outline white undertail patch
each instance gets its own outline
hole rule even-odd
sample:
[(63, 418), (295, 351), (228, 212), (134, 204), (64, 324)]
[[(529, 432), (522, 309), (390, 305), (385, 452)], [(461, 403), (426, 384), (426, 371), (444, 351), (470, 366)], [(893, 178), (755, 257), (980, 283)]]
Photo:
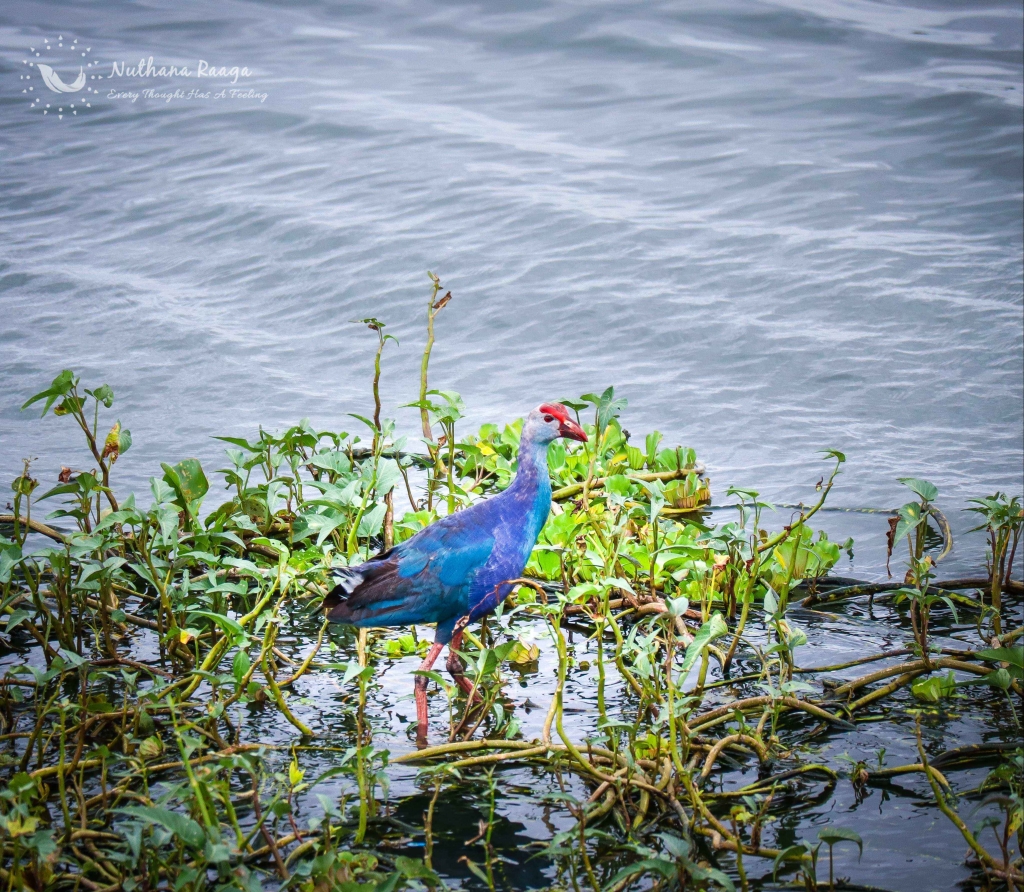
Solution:
[(358, 570), (354, 568), (335, 568), (331, 572), (336, 584), (342, 588), (347, 595), (351, 595), (354, 590), (363, 582), (364, 578), (362, 573)]

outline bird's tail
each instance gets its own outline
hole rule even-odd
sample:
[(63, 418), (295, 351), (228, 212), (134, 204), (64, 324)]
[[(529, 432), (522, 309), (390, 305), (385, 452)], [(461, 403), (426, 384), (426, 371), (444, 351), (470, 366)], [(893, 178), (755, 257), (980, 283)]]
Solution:
[(360, 568), (335, 568), (332, 572), (332, 576), (336, 584), (324, 599), (323, 604), (327, 619), (333, 622), (350, 623), (354, 620), (351, 607), (348, 602), (349, 596), (364, 582), (364, 576)]

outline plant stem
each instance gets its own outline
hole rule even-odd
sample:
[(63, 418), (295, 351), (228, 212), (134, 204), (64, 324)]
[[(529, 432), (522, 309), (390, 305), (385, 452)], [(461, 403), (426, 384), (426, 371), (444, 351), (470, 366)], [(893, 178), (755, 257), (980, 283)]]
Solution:
[(433, 441), (428, 411), (425, 405), (427, 397), (428, 385), (428, 369), (432, 348), (434, 344), (434, 319), (437, 312), (435, 305), (435, 299), (441, 288), (441, 284), (438, 278), (431, 273), (428, 273), (432, 281), (432, 291), (428, 301), (427, 326), (427, 338), (422, 357), (420, 372), (420, 390), (419, 395), (422, 430), (424, 438), (429, 441)]

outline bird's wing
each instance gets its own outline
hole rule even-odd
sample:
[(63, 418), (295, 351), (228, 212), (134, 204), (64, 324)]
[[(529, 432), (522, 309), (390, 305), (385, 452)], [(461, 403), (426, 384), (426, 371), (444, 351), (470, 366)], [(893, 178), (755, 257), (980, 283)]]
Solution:
[(494, 536), (489, 530), (473, 523), (468, 511), (446, 517), (421, 531), (408, 540), (359, 566), (337, 572), (338, 585), (325, 600), (328, 618), (334, 621), (371, 625), (377, 623), (383, 625), (441, 621), (467, 607), (460, 602), (465, 601), (469, 583), (489, 558), (494, 547)]

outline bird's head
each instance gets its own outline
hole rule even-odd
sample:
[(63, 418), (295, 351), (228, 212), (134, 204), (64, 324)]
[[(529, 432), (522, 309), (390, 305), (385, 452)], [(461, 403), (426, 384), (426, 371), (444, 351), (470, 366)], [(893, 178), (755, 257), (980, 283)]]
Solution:
[(570, 419), (568, 409), (560, 403), (544, 403), (532, 411), (528, 417), (524, 433), (528, 431), (537, 442), (548, 443), (558, 438), (567, 438), (587, 443), (588, 437), (578, 423)]

